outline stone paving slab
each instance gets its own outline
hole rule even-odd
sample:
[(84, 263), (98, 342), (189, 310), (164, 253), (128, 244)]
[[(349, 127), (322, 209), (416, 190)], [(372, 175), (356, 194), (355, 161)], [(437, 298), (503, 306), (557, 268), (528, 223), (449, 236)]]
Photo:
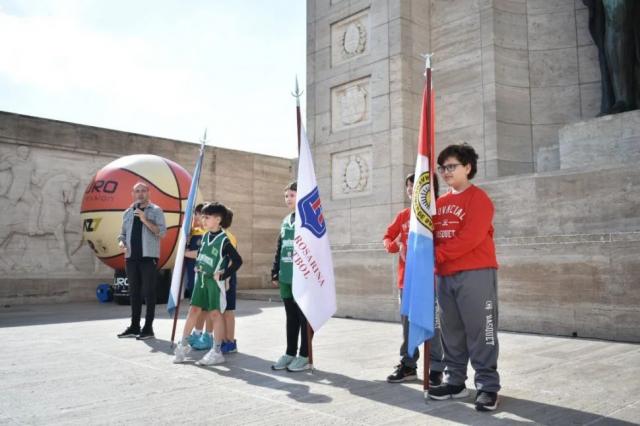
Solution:
[[(172, 322), (164, 315), (164, 306), (158, 306), (157, 339), (145, 342), (116, 338), (116, 334), (126, 327), (129, 307), (95, 303), (10, 307), (0, 308), (0, 425), (117, 424), (248, 424), (265, 425), (288, 424), (367, 424), (469, 424), (490, 425), (513, 424), (546, 424), (625, 425), (640, 421), (640, 345), (501, 332), (500, 372), (503, 386), (500, 409), (492, 414), (475, 412), (472, 396), (464, 400), (424, 402), (421, 383), (387, 384), (384, 380), (398, 359), (400, 324), (334, 318), (318, 333), (314, 342), (315, 371), (302, 373), (273, 372), (269, 365), (285, 350), (284, 311), (281, 303), (241, 300), (236, 324), (240, 353), (227, 356), (225, 365), (203, 368), (193, 364), (173, 365), (169, 340)], [(466, 386), (474, 388), (470, 379)]]

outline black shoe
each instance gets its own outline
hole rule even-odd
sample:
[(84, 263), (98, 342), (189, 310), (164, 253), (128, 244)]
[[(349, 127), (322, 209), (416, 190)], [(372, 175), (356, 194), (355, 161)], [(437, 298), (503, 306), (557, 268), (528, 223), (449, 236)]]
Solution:
[(436, 387), (442, 385), (443, 373), (439, 371), (430, 371), (429, 376), (429, 386), (432, 387)]
[(498, 404), (498, 396), (496, 392), (478, 391), (476, 397), (475, 402), (475, 406), (476, 410), (481, 411), (493, 411), (497, 408)]
[(406, 381), (415, 380), (417, 379), (417, 369), (404, 366), (403, 364), (399, 364), (393, 374), (389, 375), (387, 378), (387, 382), (392, 383), (398, 383)]
[(138, 334), (140, 334), (140, 329), (135, 327), (129, 326), (125, 331), (117, 335), (118, 338), (132, 338), (137, 337)]
[(464, 384), (455, 386), (444, 383), (439, 386), (433, 387), (428, 390), (428, 394), (431, 399), (440, 400), (444, 400), (452, 398), (457, 399), (468, 397), (469, 393)]
[(151, 339), (155, 337), (153, 330), (147, 330), (143, 329), (141, 333), (135, 338), (138, 340), (146, 340)]

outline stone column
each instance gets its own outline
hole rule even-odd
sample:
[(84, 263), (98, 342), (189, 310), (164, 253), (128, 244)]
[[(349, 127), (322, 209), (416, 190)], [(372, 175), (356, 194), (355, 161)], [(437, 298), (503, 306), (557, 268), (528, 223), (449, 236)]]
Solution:
[(439, 150), (452, 143), (466, 142), (473, 146), (480, 156), (478, 178), (533, 172), (532, 146), (526, 6), (524, 1), (501, 2), (474, 0), (431, 0), (431, 43), (434, 54), (434, 85), (436, 92), (436, 143)]
[(386, 254), (381, 243), (387, 225), (399, 211), (408, 205), (404, 190), (404, 176), (414, 168), (417, 143), (417, 132), (423, 77), (423, 60), (419, 55), (429, 50), (429, 3), (424, 1), (348, 0), (308, 0), (308, 26), (307, 125), (333, 251), (338, 297), (338, 314), (379, 319), (397, 319), (398, 307), (395, 268), (398, 256)]

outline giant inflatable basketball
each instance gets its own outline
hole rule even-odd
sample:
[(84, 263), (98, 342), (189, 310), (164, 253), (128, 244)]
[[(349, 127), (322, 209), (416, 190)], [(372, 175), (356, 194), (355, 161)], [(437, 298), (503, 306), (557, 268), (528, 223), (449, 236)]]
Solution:
[(168, 232), (161, 241), (161, 250), (159, 264), (160, 268), (171, 268), (174, 262), (180, 227), (191, 182), (191, 176), (186, 170), (174, 162), (155, 155), (132, 155), (123, 157), (110, 163), (97, 172), (85, 191), (81, 207), (81, 215), (84, 239), (102, 262), (115, 269), (125, 269), (124, 255), (119, 250), (117, 238), (121, 231), (123, 212), (133, 203), (132, 188), (140, 180), (149, 186), (150, 201), (163, 209)]

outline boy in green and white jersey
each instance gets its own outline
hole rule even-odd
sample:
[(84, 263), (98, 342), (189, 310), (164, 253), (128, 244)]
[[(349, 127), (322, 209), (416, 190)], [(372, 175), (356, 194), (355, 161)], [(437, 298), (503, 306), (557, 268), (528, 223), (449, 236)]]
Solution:
[[(209, 203), (202, 208), (202, 223), (207, 232), (203, 237), (196, 261), (196, 277), (191, 302), (191, 306), (184, 326), (182, 338), (175, 350), (174, 363), (182, 363), (191, 350), (188, 341), (191, 332), (201, 311), (207, 312), (212, 322), (215, 336), (224, 336), (224, 326), (222, 314), (226, 307), (225, 282), (242, 265), (242, 259), (229, 240), (220, 225), (228, 213), (224, 205), (217, 203)], [(196, 364), (201, 365), (212, 365), (224, 362), (224, 357), (221, 352), (222, 339), (218, 339), (214, 343), (211, 350), (200, 360)], [(229, 260), (227, 266), (223, 269), (223, 261), (226, 256)]]
[[(292, 291), (294, 238), (295, 234), (295, 207), (297, 192), (297, 182), (292, 182), (285, 189), (285, 203), (292, 212), (284, 218), (282, 224), (271, 274), (273, 285), (279, 287), (281, 297), (285, 306), (286, 320), (286, 333), (287, 345), (285, 353), (272, 366), (273, 370), (286, 370), (290, 372), (297, 372), (306, 370), (311, 368), (308, 356), (308, 343), (307, 320), (300, 308), (294, 299)], [(302, 338), (298, 353), (298, 336)]]

